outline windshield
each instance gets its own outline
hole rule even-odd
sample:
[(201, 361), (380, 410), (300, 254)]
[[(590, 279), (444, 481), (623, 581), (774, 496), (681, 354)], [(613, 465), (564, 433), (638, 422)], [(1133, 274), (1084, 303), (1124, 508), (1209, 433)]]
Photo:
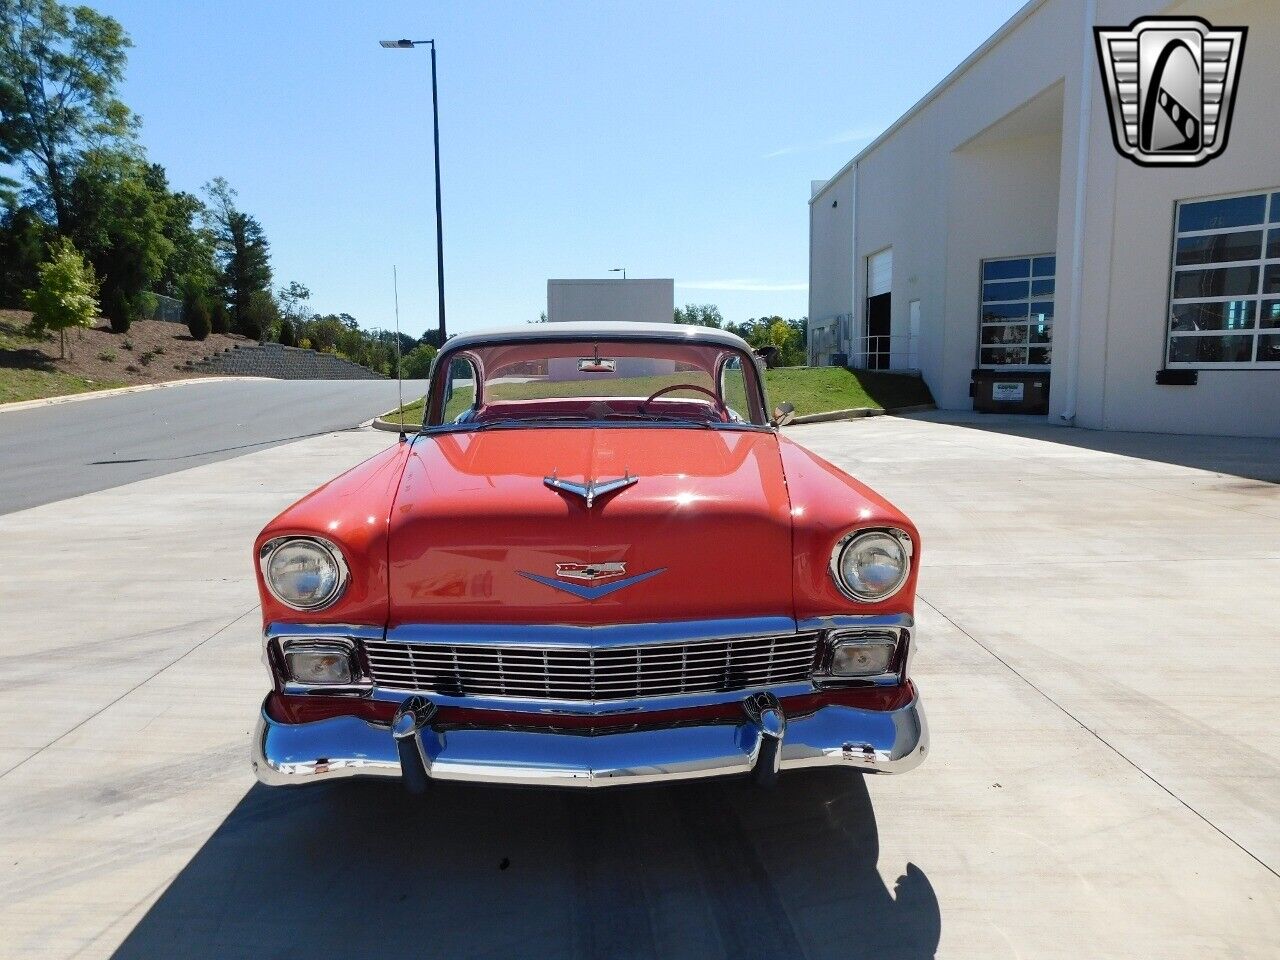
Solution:
[(739, 351), (714, 344), (667, 343), (648, 341), (616, 342), (593, 341), (497, 343), (460, 350), (443, 356), (435, 372), (427, 406), (427, 425), (449, 424), (502, 425), (555, 422), (658, 422), (709, 426), (765, 423), (764, 411), (751, 358)]

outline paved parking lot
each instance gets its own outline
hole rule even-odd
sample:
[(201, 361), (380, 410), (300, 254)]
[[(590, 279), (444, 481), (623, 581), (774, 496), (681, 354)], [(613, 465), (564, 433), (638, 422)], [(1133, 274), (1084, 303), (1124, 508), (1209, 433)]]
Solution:
[(255, 786), (246, 762), (248, 737), (265, 683), (249, 554), (253, 534), (287, 502), (395, 438), (370, 431), (326, 435), (0, 517), (0, 957), (682, 957), (1265, 958), (1280, 949), (1280, 442), (1092, 434), (1010, 420), (930, 417), (794, 427), (791, 434), (869, 482), (912, 515), (925, 538), (916, 671), (929, 711), (934, 750), (923, 768), (900, 778), (794, 774), (769, 793), (725, 783), (585, 795), (447, 787), (416, 803), (390, 785), (341, 784), (285, 793)]

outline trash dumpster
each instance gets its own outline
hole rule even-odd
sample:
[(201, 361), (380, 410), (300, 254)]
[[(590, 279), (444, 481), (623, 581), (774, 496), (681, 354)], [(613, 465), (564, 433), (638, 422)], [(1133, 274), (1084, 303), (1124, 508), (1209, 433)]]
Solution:
[(1046, 371), (1006, 371), (995, 369), (974, 369), (971, 375), (970, 393), (976, 412), (999, 413), (1048, 414), (1050, 374)]

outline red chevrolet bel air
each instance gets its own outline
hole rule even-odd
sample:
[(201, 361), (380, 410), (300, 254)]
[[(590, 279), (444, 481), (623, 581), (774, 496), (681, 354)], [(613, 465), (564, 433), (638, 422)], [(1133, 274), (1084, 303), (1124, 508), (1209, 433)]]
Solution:
[(825, 766), (875, 773), (905, 772), (921, 762), (927, 749), (926, 721), (909, 669), (914, 641), (913, 602), (921, 548), (915, 526), (887, 500), (778, 432), (793, 413), (788, 403), (770, 412), (761, 365), (746, 342), (724, 330), (663, 324), (559, 323), (453, 338), (433, 365), (421, 429), (306, 496), (267, 525), (254, 547), (272, 689), (265, 699), (251, 752), (257, 777), (276, 786), (355, 776), (398, 777), (415, 793), (443, 780), (543, 786), (595, 787), (738, 775), (769, 784), (783, 771)]

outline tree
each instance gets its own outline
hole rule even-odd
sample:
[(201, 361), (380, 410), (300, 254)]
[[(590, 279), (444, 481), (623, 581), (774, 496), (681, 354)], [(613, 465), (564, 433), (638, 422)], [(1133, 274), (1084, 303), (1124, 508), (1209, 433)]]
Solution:
[(175, 248), (165, 235), (168, 190), (158, 194), (148, 179), (148, 166), (133, 154), (95, 150), (87, 153), (73, 175), (68, 193), (69, 204), (62, 227), (93, 265), (101, 282), (103, 298), (108, 305), (126, 301), (136, 305), (141, 293), (150, 289), (161, 276)]
[(117, 288), (107, 293), (103, 298), (104, 311), (109, 319), (112, 331), (119, 334), (127, 333), (138, 310), (138, 303), (121, 289)]
[(38, 284), (38, 268), (46, 253), (49, 232), (45, 223), (31, 207), (20, 206), (6, 210), (0, 217), (0, 306), (15, 306), (23, 302), (24, 291)]
[(226, 306), (219, 298), (212, 303), (210, 307), (210, 314), (211, 328), (212, 332), (224, 335), (230, 333), (230, 322)]
[(255, 290), (249, 296), (248, 302), (238, 315), (239, 332), (251, 338), (266, 341), (273, 339), (280, 317), (278, 308), (270, 292), (266, 290)]
[(403, 379), (426, 379), (432, 362), (438, 352), (437, 348), (429, 344), (420, 344), (402, 356), (401, 367)]
[(92, 266), (86, 263), (69, 238), (61, 238), (49, 246), (49, 258), (38, 267), (39, 283), (36, 289), (26, 291), (26, 301), (33, 314), (30, 326), (32, 332), (39, 334), (52, 330), (57, 331), (60, 337), (60, 358), (66, 358), (66, 330), (71, 327), (90, 327), (97, 312), (97, 285)]
[(297, 338), (295, 329), (291, 320), (287, 318), (281, 319), (278, 338), (279, 343), (285, 346), (297, 346)]
[(209, 335), (211, 331), (211, 321), (209, 307), (203, 292), (191, 285), (187, 290), (183, 299), (183, 317), (194, 340), (203, 342)]
[(309, 289), (306, 285), (294, 280), (286, 286), (280, 288), (277, 294), (282, 316), (286, 319), (292, 321), (305, 321), (313, 314), (308, 304), (311, 294)]
[(683, 308), (676, 308), (674, 312), (674, 319), (676, 324), (699, 325), (717, 328), (721, 328), (724, 322), (724, 318), (716, 305), (712, 304), (688, 304)]
[(119, 22), (86, 6), (68, 6), (53, 0), (0, 0), (0, 161), (6, 156), (17, 162), (35, 207), (52, 216), (55, 226), (65, 227), (70, 207), (70, 183), (85, 152), (91, 148), (130, 148), (137, 120), (117, 95), (131, 42)]
[(172, 192), (169, 187), (166, 170), (159, 163), (146, 164), (143, 178), (159, 209), (160, 231), (169, 246), (169, 252), (153, 285), (155, 292), (174, 297), (184, 297), (188, 288), (194, 286), (206, 293), (213, 290), (218, 277), (212, 233), (204, 226), (205, 208), (199, 198), (187, 192)]
[[(218, 177), (205, 186), (210, 202), (207, 214), (209, 226), (213, 234), (220, 274), (219, 281), (226, 302), (230, 305), (235, 326), (238, 331), (250, 336), (259, 336), (262, 330), (257, 327), (257, 333), (250, 333), (250, 306), (255, 294), (263, 293), (270, 299), (269, 289), (272, 277), (269, 256), (269, 246), (260, 223), (253, 217), (238, 209), (235, 202), (237, 195), (224, 178)], [(265, 302), (258, 297), (259, 308)]]

